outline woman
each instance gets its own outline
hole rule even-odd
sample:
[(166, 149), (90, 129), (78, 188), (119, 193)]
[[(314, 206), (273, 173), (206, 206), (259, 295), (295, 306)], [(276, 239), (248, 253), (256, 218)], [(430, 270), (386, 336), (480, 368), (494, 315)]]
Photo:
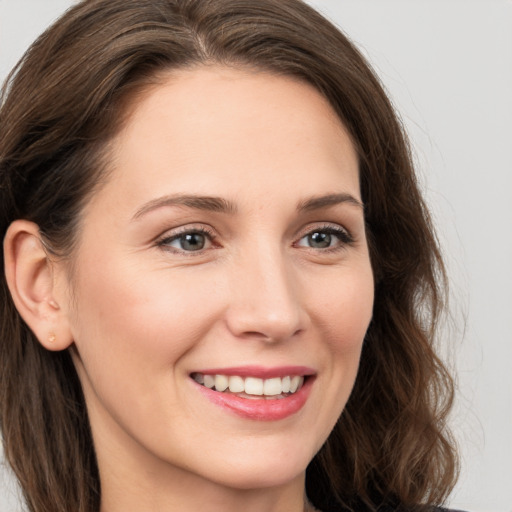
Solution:
[(336, 510), (430, 510), (444, 502), (455, 481), (456, 456), (445, 422), (452, 398), (452, 381), (433, 349), (436, 320), (442, 304), (443, 267), (427, 211), (419, 194), (403, 130), (376, 78), (346, 37), (308, 6), (296, 0), (86, 0), (70, 10), (33, 45), (6, 87), (0, 117), (1, 231), (4, 236), (1, 332), (1, 422), (6, 456), (19, 479), (30, 511), (223, 510), (271, 511)]

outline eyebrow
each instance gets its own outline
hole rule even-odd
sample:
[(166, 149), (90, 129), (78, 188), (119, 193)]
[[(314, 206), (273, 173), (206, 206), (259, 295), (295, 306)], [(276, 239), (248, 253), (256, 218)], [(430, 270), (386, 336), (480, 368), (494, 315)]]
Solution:
[[(162, 207), (183, 206), (195, 209), (220, 213), (233, 214), (237, 213), (237, 206), (232, 202), (221, 197), (209, 196), (202, 196), (189, 194), (185, 195), (177, 194), (175, 195), (168, 195), (149, 201), (136, 211), (132, 219), (135, 220), (140, 218), (146, 214)], [(299, 202), (297, 206), (297, 211), (312, 211), (345, 203), (349, 203), (358, 207), (364, 210), (364, 205), (357, 199), (353, 196), (347, 193), (337, 193), (314, 197)]]
[(177, 194), (164, 196), (150, 201), (142, 206), (133, 216), (133, 221), (156, 209), (169, 206), (183, 206), (195, 209), (207, 211), (232, 214), (236, 213), (237, 209), (236, 205), (230, 201), (223, 198), (210, 196), (186, 195)]
[(340, 204), (347, 203), (354, 205), (364, 210), (364, 206), (362, 202), (350, 194), (346, 193), (336, 193), (310, 198), (300, 202), (296, 208), (300, 211), (312, 211)]

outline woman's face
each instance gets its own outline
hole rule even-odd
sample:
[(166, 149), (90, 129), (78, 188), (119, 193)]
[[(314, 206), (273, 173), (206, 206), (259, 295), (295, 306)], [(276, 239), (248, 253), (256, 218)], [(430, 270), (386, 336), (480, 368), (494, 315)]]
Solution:
[(180, 475), (237, 488), (276, 486), (298, 478), (327, 438), (349, 397), (357, 372), (362, 344), (372, 313), (373, 285), (359, 185), (357, 156), (349, 137), (323, 96), (307, 84), (263, 73), (213, 67), (192, 69), (175, 73), (141, 97), (112, 146), (109, 180), (85, 207), (69, 290), (68, 314), (76, 351), (74, 358), (85, 393), (102, 476), (138, 473), (140, 480)]

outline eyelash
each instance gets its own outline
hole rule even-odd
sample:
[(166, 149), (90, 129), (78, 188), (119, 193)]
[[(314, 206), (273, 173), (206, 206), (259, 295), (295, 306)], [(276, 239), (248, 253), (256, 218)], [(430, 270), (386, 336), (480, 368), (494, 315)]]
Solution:
[(305, 247), (314, 251), (319, 251), (323, 253), (333, 253), (344, 249), (354, 243), (354, 239), (347, 229), (338, 226), (327, 224), (325, 225), (310, 229), (300, 237), (298, 241), (293, 245), (297, 246), (303, 239), (316, 233), (321, 233), (329, 235), (333, 235), (338, 238), (338, 243), (332, 247), (323, 248)]
[(190, 227), (186, 227), (170, 236), (166, 235), (156, 241), (156, 245), (166, 251), (192, 256), (203, 253), (205, 249), (200, 249), (196, 251), (188, 251), (171, 247), (170, 244), (175, 241), (180, 239), (180, 238), (190, 234), (199, 234), (205, 236), (209, 243), (213, 244), (216, 238), (215, 233), (210, 229), (203, 227), (192, 228)]
[[(324, 225), (309, 230), (300, 236), (297, 242), (293, 244), (296, 247), (303, 247), (315, 251), (319, 251), (323, 253), (330, 253), (339, 251), (354, 243), (354, 239), (350, 233), (345, 229), (341, 227), (332, 225)], [(186, 227), (170, 236), (166, 235), (156, 241), (156, 245), (164, 250), (189, 256), (196, 256), (211, 248), (204, 249), (202, 248), (196, 251), (188, 251), (184, 249), (178, 249), (170, 246), (171, 243), (187, 235), (196, 234), (202, 235), (207, 239), (210, 244), (214, 244), (216, 237), (215, 233), (210, 229), (203, 227), (192, 228)], [(328, 235), (333, 235), (338, 238), (338, 242), (334, 247), (318, 248), (303, 246), (298, 244), (305, 238), (316, 233), (322, 233)]]

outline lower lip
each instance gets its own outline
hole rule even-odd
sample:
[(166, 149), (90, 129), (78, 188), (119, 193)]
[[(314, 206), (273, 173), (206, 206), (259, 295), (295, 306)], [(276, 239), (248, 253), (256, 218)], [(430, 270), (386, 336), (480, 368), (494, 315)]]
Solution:
[(243, 398), (231, 393), (218, 392), (201, 385), (197, 384), (198, 388), (204, 395), (209, 400), (216, 405), (243, 418), (261, 421), (275, 421), (284, 419), (298, 412), (305, 404), (309, 396), (314, 378), (309, 376), (305, 381), (300, 390), (284, 398), (278, 399)]

